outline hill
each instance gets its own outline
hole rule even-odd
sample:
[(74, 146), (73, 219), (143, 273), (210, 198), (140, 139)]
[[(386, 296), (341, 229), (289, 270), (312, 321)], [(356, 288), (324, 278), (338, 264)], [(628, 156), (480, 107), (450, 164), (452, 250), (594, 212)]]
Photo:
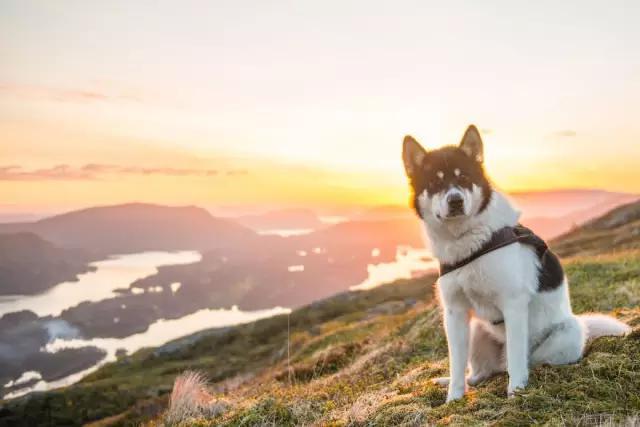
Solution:
[(579, 364), (557, 367), (538, 367), (532, 370), (530, 387), (514, 399), (506, 399), (506, 376), (500, 376), (479, 387), (462, 402), (444, 405), (445, 390), (431, 384), (429, 378), (446, 373), (446, 345), (440, 322), (440, 315), (431, 291), (432, 277), (398, 282), (369, 291), (345, 293), (294, 311), (290, 316), (280, 316), (237, 327), (213, 330), (154, 349), (144, 350), (106, 366), (74, 386), (6, 402), (0, 410), (0, 426), (20, 421), (46, 425), (45, 413), (53, 423), (71, 425), (102, 419), (102, 425), (122, 425), (157, 420), (167, 406), (173, 378), (187, 369), (201, 370), (209, 379), (214, 400), (197, 425), (297, 425), (302, 424), (369, 425), (490, 423), (513, 425), (564, 419), (579, 422), (581, 418), (605, 413), (622, 417), (634, 414), (640, 402), (640, 311), (637, 307), (640, 296), (640, 252), (622, 255), (574, 260), (567, 265), (576, 313), (594, 310), (614, 313), (637, 328), (627, 338), (601, 338), (590, 345), (585, 358)]
[(563, 217), (577, 213), (579, 218), (590, 210), (592, 211), (591, 217), (598, 216), (621, 204), (637, 200), (640, 196), (636, 194), (587, 189), (559, 189), (557, 190), (531, 191), (515, 192), (509, 193), (509, 197), (514, 200), (518, 207), (524, 212), (527, 217), (535, 218), (539, 217), (546, 218), (554, 218)]
[(151, 250), (203, 250), (233, 245), (255, 237), (255, 233), (229, 220), (212, 217), (206, 210), (196, 207), (170, 207), (150, 204), (134, 203), (114, 206), (89, 208), (43, 219), (35, 222), (0, 224), (0, 233), (24, 231), (31, 232), (61, 247), (90, 249), (104, 255), (139, 252)]
[(90, 259), (86, 252), (75, 250), (61, 249), (31, 233), (0, 234), (0, 295), (26, 295), (39, 293), (61, 282), (76, 280), (78, 274), (92, 270), (88, 263)]
[(313, 211), (306, 209), (297, 208), (299, 209), (284, 209), (271, 211), (260, 214), (239, 216), (233, 218), (234, 221), (256, 231), (279, 229), (316, 229), (324, 225)]
[[(567, 189), (563, 190), (535, 191), (509, 193), (509, 197), (523, 213), (521, 222), (536, 231), (536, 233), (546, 239), (554, 238), (584, 223), (589, 220), (602, 215), (614, 208), (623, 204), (638, 200), (640, 196), (636, 194), (621, 193), (598, 190), (587, 190)], [(404, 220), (410, 222), (415, 222), (415, 215), (413, 211), (405, 206), (380, 206), (368, 210), (353, 218), (361, 221)]]
[(640, 200), (620, 206), (597, 218), (587, 222), (582, 226), (568, 232), (551, 242), (554, 249), (561, 256), (572, 256), (582, 254), (596, 254), (629, 249), (640, 249)]
[[(580, 425), (597, 420), (613, 423), (631, 420), (640, 407), (640, 250), (624, 250), (624, 241), (614, 254), (575, 256), (564, 262), (570, 282), (574, 312), (607, 311), (633, 325), (635, 331), (625, 338), (603, 337), (589, 344), (585, 357), (577, 364), (557, 367), (541, 366), (532, 369), (529, 387), (512, 399), (506, 399), (506, 375), (501, 375), (476, 388), (462, 401), (444, 405), (445, 390), (431, 384), (430, 378), (446, 373), (447, 353), (439, 312), (432, 293), (433, 276), (401, 281), (368, 291), (346, 292), (295, 310), (290, 316), (280, 316), (241, 326), (205, 331), (155, 349), (145, 349), (106, 366), (73, 386), (6, 402), (0, 407), (0, 425), (22, 422), (34, 425), (50, 423), (74, 425), (100, 420), (99, 425), (127, 425), (145, 422), (154, 425), (182, 420), (187, 425), (378, 425), (473, 424), (522, 425), (541, 423)], [(173, 379), (186, 370), (200, 370), (210, 381), (207, 402), (188, 419), (181, 417), (179, 406), (165, 414)], [(583, 229), (608, 227), (611, 232), (637, 221), (634, 209), (626, 208), (604, 216)]]

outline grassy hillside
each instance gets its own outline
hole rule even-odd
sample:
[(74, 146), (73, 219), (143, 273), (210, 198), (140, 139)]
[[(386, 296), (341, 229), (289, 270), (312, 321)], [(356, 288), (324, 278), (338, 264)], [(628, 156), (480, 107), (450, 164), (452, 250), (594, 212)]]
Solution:
[(590, 344), (586, 358), (576, 365), (557, 367), (538, 367), (532, 370), (530, 386), (515, 399), (506, 399), (506, 376), (500, 376), (473, 390), (463, 401), (444, 405), (445, 390), (431, 384), (430, 378), (446, 373), (447, 353), (438, 310), (433, 300), (432, 277), (400, 282), (369, 291), (345, 293), (298, 310), (291, 314), (232, 328), (210, 331), (194, 340), (183, 340), (156, 350), (144, 350), (106, 366), (74, 386), (5, 403), (0, 411), (0, 425), (13, 425), (17, 422), (45, 425), (49, 423), (75, 425), (102, 419), (98, 425), (129, 425), (144, 422), (160, 426), (174, 377), (188, 369), (201, 371), (209, 378), (214, 398), (210, 414), (196, 421), (200, 425), (287, 425), (310, 424), (356, 425), (494, 423), (504, 425), (567, 421), (577, 425), (581, 419), (609, 414), (622, 417), (640, 412), (640, 251), (630, 251), (614, 255), (574, 258), (567, 265), (575, 311), (612, 312), (635, 327), (634, 333), (625, 338), (601, 338)]
[(625, 338), (602, 337), (588, 345), (586, 357), (577, 364), (557, 367), (539, 366), (531, 370), (530, 385), (513, 399), (506, 399), (506, 375), (501, 375), (472, 390), (462, 401), (444, 405), (445, 390), (432, 384), (430, 379), (447, 373), (447, 352), (439, 310), (433, 298), (433, 277), (402, 281), (368, 291), (344, 293), (296, 310), (291, 314), (236, 327), (205, 331), (155, 349), (146, 349), (108, 365), (71, 387), (0, 403), (0, 425), (135, 425), (143, 423), (153, 426), (167, 424), (166, 411), (174, 378), (188, 369), (202, 372), (210, 382), (210, 396), (198, 415), (185, 421), (184, 425), (220, 425), (239, 426), (262, 425), (387, 425), (462, 424), (527, 425), (532, 423), (591, 425), (640, 417), (640, 250), (636, 249), (639, 205), (626, 205), (552, 243), (563, 255), (575, 312), (606, 311), (630, 323), (635, 330)]
[(552, 242), (553, 249), (562, 257), (578, 255), (608, 253), (606, 252), (634, 249), (640, 249), (640, 200), (620, 206), (610, 211), (604, 215), (588, 222), (584, 225), (559, 237)]
[[(620, 418), (640, 412), (640, 329), (627, 338), (601, 338), (590, 345), (585, 359), (575, 365), (556, 367), (537, 367), (532, 372), (530, 386), (515, 399), (506, 399), (506, 376), (502, 375), (475, 389), (463, 401), (444, 405), (445, 390), (430, 383), (430, 379), (447, 373), (446, 345), (440, 322), (440, 316), (428, 290), (430, 280), (388, 286), (377, 292), (389, 292), (390, 301), (375, 309), (357, 309), (333, 317), (312, 329), (313, 325), (292, 331), (291, 368), (288, 376), (286, 357), (279, 357), (276, 348), (272, 365), (219, 383), (205, 364), (203, 371), (209, 374), (215, 383), (213, 415), (199, 418), (199, 425), (298, 425), (302, 424), (359, 425), (485, 424), (516, 425), (565, 421), (576, 424), (607, 413)], [(640, 296), (640, 253), (635, 252), (612, 257), (586, 258), (570, 262), (567, 269), (573, 282), (572, 289), (576, 311), (610, 311), (636, 326), (640, 326), (640, 311), (637, 307)], [(424, 285), (424, 294), (419, 304), (408, 306), (395, 297), (394, 291), (419, 284)], [(200, 349), (216, 347), (215, 341), (200, 344)], [(161, 417), (151, 424), (162, 424)], [(205, 355), (206, 351), (189, 356)]]

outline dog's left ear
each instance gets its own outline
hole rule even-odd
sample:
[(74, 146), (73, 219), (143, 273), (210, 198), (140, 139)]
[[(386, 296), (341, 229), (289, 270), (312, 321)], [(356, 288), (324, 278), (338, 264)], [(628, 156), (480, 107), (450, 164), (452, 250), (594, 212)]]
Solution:
[(460, 143), (460, 148), (469, 156), (473, 159), (480, 163), (484, 162), (483, 161), (483, 143), (479, 132), (475, 125), (470, 125), (467, 129)]
[(409, 135), (404, 137), (403, 144), (403, 150), (402, 155), (406, 173), (409, 178), (413, 178), (416, 173), (422, 166), (427, 153), (425, 149), (411, 136)]

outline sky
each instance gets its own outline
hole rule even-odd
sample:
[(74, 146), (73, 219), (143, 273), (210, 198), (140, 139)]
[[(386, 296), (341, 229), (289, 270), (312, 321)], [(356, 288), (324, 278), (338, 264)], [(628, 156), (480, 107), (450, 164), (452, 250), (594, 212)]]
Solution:
[(458, 142), (467, 125), (474, 122), (483, 132), (487, 170), (497, 186), (510, 192), (559, 188), (595, 188), (640, 193), (640, 25), (640, 3), (633, 1), (500, 2), (360, 1), (56, 1), (4, 0), (0, 5), (0, 212), (42, 212), (133, 201), (212, 206), (308, 206), (325, 207), (407, 203), (408, 189), (400, 155), (402, 136), (412, 134), (429, 149)]

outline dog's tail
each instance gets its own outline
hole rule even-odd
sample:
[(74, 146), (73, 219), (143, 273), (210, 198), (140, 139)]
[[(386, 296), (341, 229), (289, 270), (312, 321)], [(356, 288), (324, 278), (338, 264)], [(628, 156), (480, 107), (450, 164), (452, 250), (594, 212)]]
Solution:
[(588, 314), (580, 315), (576, 317), (584, 327), (586, 339), (592, 339), (604, 336), (620, 336), (625, 335), (631, 331), (631, 327), (628, 325), (610, 316), (596, 313), (592, 313)]

